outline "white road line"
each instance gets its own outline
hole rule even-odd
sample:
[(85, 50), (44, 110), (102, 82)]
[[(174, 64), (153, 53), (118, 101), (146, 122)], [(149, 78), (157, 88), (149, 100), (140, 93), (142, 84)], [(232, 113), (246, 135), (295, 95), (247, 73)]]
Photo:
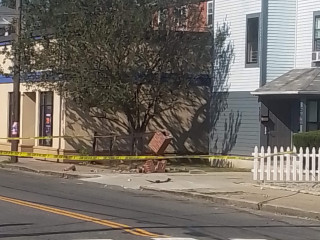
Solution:
[(245, 238), (247, 239), (241, 238), (229, 238), (229, 240), (267, 240), (265, 239), (249, 239)]
[(153, 238), (153, 240), (196, 240), (198, 239), (190, 238)]

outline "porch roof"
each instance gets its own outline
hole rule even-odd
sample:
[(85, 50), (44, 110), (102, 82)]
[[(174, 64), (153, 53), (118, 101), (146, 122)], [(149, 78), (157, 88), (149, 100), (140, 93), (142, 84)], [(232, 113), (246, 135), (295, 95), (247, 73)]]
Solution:
[(320, 68), (308, 68), (306, 69), (294, 69), (277, 78), (251, 93), (252, 94), (257, 96), (268, 95), (286, 95), (290, 94), (292, 95), (315, 94), (320, 94)]

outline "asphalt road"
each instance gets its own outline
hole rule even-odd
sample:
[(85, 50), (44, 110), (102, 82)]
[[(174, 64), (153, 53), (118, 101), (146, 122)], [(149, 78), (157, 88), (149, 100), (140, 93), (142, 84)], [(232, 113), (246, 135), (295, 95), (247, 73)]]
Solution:
[(124, 189), (111, 189), (102, 185), (83, 182), (79, 180), (70, 180), (25, 173), (0, 170), (0, 239), (108, 239), (112, 240), (141, 239), (158, 239), (171, 237), (167, 239), (194, 240), (210, 239), (225, 240), (251, 239), (276, 240), (304, 240), (309, 239), (320, 240), (320, 222), (295, 219), (258, 212), (248, 212), (230, 207), (222, 206), (206, 202), (141, 191), (131, 191)]

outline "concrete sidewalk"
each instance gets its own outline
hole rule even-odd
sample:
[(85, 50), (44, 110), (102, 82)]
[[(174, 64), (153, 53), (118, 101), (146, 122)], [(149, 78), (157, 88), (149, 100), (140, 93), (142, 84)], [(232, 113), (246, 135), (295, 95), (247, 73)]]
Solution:
[(60, 163), (53, 162), (37, 160), (30, 158), (19, 158), (19, 163), (7, 163), (10, 158), (6, 157), (0, 157), (0, 167), (3, 168), (38, 173), (47, 175), (51, 175), (59, 177), (68, 178), (85, 178), (90, 177), (101, 176), (98, 174), (107, 173), (111, 173), (111, 170), (104, 168), (100, 168), (96, 166), (92, 165), (76, 165), (76, 171), (65, 171), (63, 170), (73, 165), (72, 164)]
[[(252, 180), (252, 173), (248, 172), (218, 172), (197, 174), (181, 173), (151, 174), (124, 174), (114, 173), (109, 169), (93, 165), (76, 165), (76, 171), (63, 171), (72, 164), (68, 164), (42, 161), (21, 158), (17, 164), (1, 163), (0, 166), (4, 168), (34, 172), (68, 178), (79, 178), (84, 181), (93, 182), (103, 184), (107, 187), (118, 186), (127, 189), (138, 189), (151, 191), (164, 192), (188, 197), (204, 199), (212, 202), (257, 210), (261, 210), (276, 213), (309, 218), (320, 220), (320, 195), (316, 187), (314, 192), (307, 183), (291, 184), (260, 184)], [(295, 186), (292, 189), (291, 185)], [(318, 185), (313, 183), (314, 186)], [(171, 180), (165, 183), (169, 179)]]

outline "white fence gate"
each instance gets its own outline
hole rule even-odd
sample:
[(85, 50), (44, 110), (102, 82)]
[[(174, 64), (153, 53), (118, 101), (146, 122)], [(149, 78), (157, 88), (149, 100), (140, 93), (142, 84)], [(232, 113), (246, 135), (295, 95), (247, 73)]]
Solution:
[(276, 146), (272, 152), (270, 147), (268, 147), (266, 152), (263, 146), (262, 148), (261, 146), (260, 153), (258, 147), (256, 147), (253, 154), (254, 160), (253, 179), (263, 181), (289, 181), (293, 182), (302, 181), (307, 182), (316, 181), (320, 182), (320, 149), (317, 151), (314, 147), (310, 152), (310, 148), (306, 148), (305, 153), (301, 147), (298, 153), (295, 147), (292, 151), (289, 147), (285, 152), (282, 146), (279, 151)]

